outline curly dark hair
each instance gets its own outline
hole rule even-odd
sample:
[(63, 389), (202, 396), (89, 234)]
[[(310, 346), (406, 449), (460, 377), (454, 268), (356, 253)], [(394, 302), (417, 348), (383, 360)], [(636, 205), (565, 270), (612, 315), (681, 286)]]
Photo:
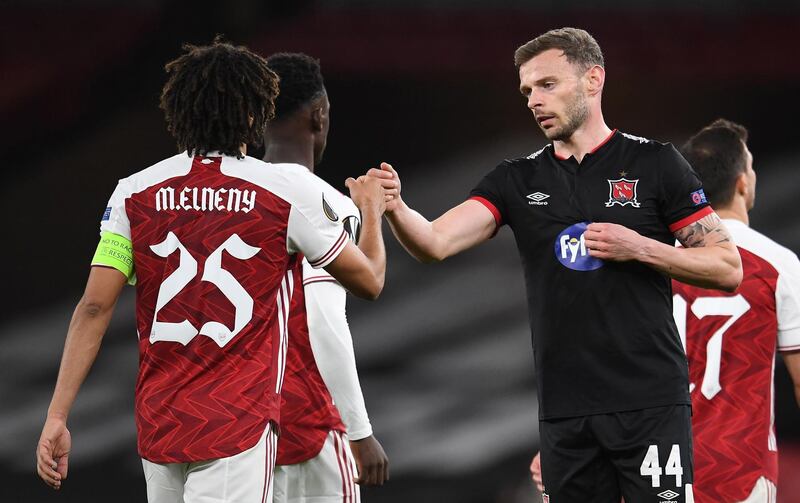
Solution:
[(189, 155), (204, 155), (211, 151), (218, 151), (222, 154), (243, 157), (239, 147), (243, 144), (260, 145), (267, 122), (274, 116), (276, 98), (279, 92), (278, 77), (268, 68), (266, 60), (243, 46), (235, 46), (225, 41), (218, 35), (209, 46), (183, 45), (184, 54), (164, 66), (169, 78), (162, 90), (160, 108), (164, 110), (168, 130), (176, 139), (179, 149), (185, 149)]
[(266, 59), (268, 67), (278, 75), (280, 80), (280, 93), (275, 102), (275, 120), (279, 120), (290, 115), (302, 106), (325, 93), (324, 83), (319, 61), (303, 53), (287, 53), (283, 52), (272, 55)]

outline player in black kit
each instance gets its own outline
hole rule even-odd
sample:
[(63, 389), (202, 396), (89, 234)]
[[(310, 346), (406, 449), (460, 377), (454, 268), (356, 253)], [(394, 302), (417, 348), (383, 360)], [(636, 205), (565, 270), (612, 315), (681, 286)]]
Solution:
[[(431, 222), (407, 206), (399, 196), (387, 206), (387, 216), (394, 233), (407, 250), (421, 261), (438, 261), (490, 239), (501, 225), (508, 224), (514, 233), (525, 273), (539, 393), (541, 450), (546, 502), (619, 503), (621, 495), (629, 502), (692, 502), (692, 453), (687, 364), (672, 315), (670, 277), (692, 284), (732, 291), (740, 284), (742, 272), (739, 255), (720, 219), (708, 205), (697, 177), (673, 146), (610, 130), (602, 117), (601, 98), (605, 75), (603, 57), (597, 42), (584, 30), (566, 28), (550, 31), (521, 46), (515, 54), (521, 92), (550, 144), (526, 158), (503, 161), (478, 184), (468, 200)], [(385, 188), (400, 189), (399, 177), (389, 164), (367, 174), (383, 179)], [(684, 247), (672, 246), (676, 238)]]

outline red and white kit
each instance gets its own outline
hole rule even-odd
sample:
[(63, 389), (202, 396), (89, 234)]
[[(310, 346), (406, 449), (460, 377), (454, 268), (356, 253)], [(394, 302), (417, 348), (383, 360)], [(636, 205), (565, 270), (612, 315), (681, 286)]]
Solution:
[[(795, 254), (737, 220), (725, 219), (725, 223), (738, 247), (743, 262), (744, 280), (735, 293), (707, 290), (673, 282), (675, 319), (684, 342), (689, 360), (695, 463), (695, 499), (697, 503), (722, 503), (748, 501), (774, 501), (778, 474), (777, 446), (774, 431), (773, 380), (776, 350), (800, 350), (800, 262)], [(756, 500), (756, 492), (764, 495)]]
[[(356, 470), (348, 439), (358, 440), (373, 434), (357, 375), (352, 339), (346, 319), (346, 290), (324, 270), (316, 270), (304, 259), (302, 279), (297, 277), (289, 326), (289, 343), (281, 409), (281, 434), (278, 445), (274, 501), (291, 503), (360, 502), (359, 488), (354, 481)], [(360, 226), (360, 214), (350, 199), (338, 193), (325, 193), (326, 201), (332, 217), (340, 220), (352, 240), (356, 242)]]
[(307, 256), (312, 267), (323, 267), (335, 259), (348, 242), (342, 223), (331, 219), (325, 212), (322, 194), (334, 190), (302, 166), (293, 164), (270, 164), (248, 157), (242, 159), (214, 154), (191, 157), (182, 152), (118, 182), (101, 223), (101, 229), (124, 237), (132, 241), (137, 292), (136, 310), (140, 360), (135, 399), (139, 454), (147, 461), (160, 464), (197, 462), (232, 457), (254, 447), (264, 436), (270, 422), (278, 423), (281, 385), (284, 379), (289, 309), (299, 270), (299, 255)]

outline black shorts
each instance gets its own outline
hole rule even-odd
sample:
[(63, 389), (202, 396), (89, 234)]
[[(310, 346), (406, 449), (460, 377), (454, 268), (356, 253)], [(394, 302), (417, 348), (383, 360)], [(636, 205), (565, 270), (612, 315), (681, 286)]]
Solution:
[(541, 461), (545, 503), (619, 503), (622, 496), (627, 503), (692, 503), (693, 464), (691, 430), (691, 409), (689, 405), (673, 405), (632, 411), (540, 421)]

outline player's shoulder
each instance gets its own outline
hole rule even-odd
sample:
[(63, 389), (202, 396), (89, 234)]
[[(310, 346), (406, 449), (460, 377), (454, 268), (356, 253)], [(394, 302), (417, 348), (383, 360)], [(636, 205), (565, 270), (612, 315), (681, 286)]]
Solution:
[(221, 167), (221, 171), (224, 175), (244, 180), (270, 192), (280, 198), (292, 204), (311, 198), (315, 200), (319, 197), (320, 193), (326, 194), (336, 192), (329, 184), (302, 165), (294, 163), (273, 163), (250, 157), (245, 157), (240, 159), (226, 158)]
[(642, 152), (653, 153), (674, 152), (677, 150), (671, 142), (664, 142), (625, 132), (618, 131), (621, 145), (625, 148), (633, 149)]
[(309, 183), (316, 184), (322, 181), (306, 167), (296, 163), (274, 163), (251, 157), (247, 156), (242, 158), (226, 157), (221, 167), (222, 174), (247, 179), (253, 183), (266, 185), (278, 183), (287, 180), (301, 180)]
[(535, 169), (543, 163), (548, 157), (548, 155), (552, 149), (552, 144), (548, 144), (528, 155), (520, 157), (503, 159), (494, 170), (500, 172), (512, 172), (522, 170), (530, 171), (531, 169)]
[(185, 175), (191, 170), (192, 162), (192, 158), (188, 156), (185, 151), (162, 160), (128, 176), (119, 180), (119, 186), (130, 195), (144, 190), (154, 185), (158, 184), (171, 178)]
[(800, 263), (796, 254), (790, 249), (778, 243), (771, 238), (737, 220), (725, 219), (724, 222), (737, 246), (767, 261), (780, 272), (787, 268), (800, 269)]

